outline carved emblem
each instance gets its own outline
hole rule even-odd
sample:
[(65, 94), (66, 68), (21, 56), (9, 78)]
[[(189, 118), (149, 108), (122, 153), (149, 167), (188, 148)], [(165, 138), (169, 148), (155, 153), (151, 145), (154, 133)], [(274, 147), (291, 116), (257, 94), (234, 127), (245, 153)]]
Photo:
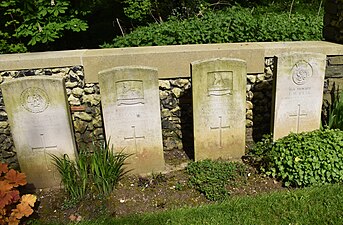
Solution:
[(141, 80), (123, 80), (125, 81), (120, 81), (116, 82), (116, 86), (117, 100), (118, 105), (127, 105), (144, 104), (144, 100), (143, 81)]
[(313, 74), (313, 70), (311, 65), (307, 62), (303, 60), (298, 62), (293, 66), (292, 71), (292, 81), (297, 85), (302, 85), (306, 83), (309, 77), (310, 78)]
[(215, 71), (213, 72), (209, 72), (207, 77), (208, 81), (208, 94), (217, 96), (226, 95), (232, 94), (233, 82), (233, 75), (232, 71)]
[(24, 108), (28, 111), (34, 113), (38, 113), (42, 112), (47, 108), (49, 104), (49, 100), (48, 96), (44, 90), (39, 88), (33, 87), (24, 90), (21, 94), (21, 103)]

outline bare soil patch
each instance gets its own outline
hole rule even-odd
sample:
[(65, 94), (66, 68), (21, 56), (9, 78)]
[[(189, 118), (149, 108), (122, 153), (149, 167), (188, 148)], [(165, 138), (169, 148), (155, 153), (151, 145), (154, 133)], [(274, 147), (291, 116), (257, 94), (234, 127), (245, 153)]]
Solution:
[[(110, 215), (114, 217), (120, 217), (132, 214), (136, 214), (174, 209), (182, 207), (193, 207), (213, 203), (205, 198), (201, 193), (189, 187), (188, 182), (188, 176), (184, 169), (189, 160), (184, 153), (180, 151), (171, 153), (166, 155), (168, 172), (164, 174), (154, 174), (151, 176), (143, 177), (131, 175), (122, 179), (112, 194), (106, 198), (100, 198), (96, 196), (88, 196), (82, 201), (75, 205), (68, 204), (63, 190), (54, 190), (50, 189), (40, 190), (35, 190), (38, 200), (36, 215), (42, 222), (51, 222), (66, 223), (72, 221), (97, 218), (103, 215)], [(249, 167), (246, 177), (241, 178), (227, 187), (232, 196), (237, 196), (253, 195), (285, 189), (280, 182), (270, 178), (258, 174), (254, 168)], [(174, 159), (177, 155), (177, 160)]]

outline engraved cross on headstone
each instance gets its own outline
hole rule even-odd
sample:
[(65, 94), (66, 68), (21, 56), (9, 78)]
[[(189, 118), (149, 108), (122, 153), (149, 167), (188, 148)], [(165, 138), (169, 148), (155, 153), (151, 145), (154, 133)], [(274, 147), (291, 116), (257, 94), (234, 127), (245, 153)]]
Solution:
[(301, 113), (301, 106), (300, 104), (296, 105), (298, 106), (297, 113), (295, 114), (290, 114), (289, 117), (296, 117), (296, 133), (300, 132), (299, 131), (300, 123), (300, 117), (304, 117), (308, 115), (305, 113)]
[(136, 136), (136, 130), (134, 125), (131, 126), (131, 127), (133, 130), (133, 136), (129, 137), (124, 137), (124, 140), (134, 140), (135, 150), (136, 154), (137, 152), (137, 139), (145, 139), (145, 136)]
[(222, 116), (219, 116), (219, 126), (214, 127), (210, 127), (211, 130), (217, 130), (218, 128), (219, 132), (219, 147), (222, 148), (222, 130), (228, 128), (230, 128), (230, 126), (223, 126), (222, 123)]
[(52, 170), (49, 168), (49, 164), (51, 163), (48, 163), (47, 154), (47, 150), (53, 149), (56, 150), (57, 148), (56, 144), (55, 146), (48, 146), (46, 143), (44, 136), (44, 134), (40, 134), (41, 145), (36, 147), (32, 147), (32, 151), (37, 152), (37, 151), (39, 152), (43, 152), (45, 159), (45, 164), (48, 171)]

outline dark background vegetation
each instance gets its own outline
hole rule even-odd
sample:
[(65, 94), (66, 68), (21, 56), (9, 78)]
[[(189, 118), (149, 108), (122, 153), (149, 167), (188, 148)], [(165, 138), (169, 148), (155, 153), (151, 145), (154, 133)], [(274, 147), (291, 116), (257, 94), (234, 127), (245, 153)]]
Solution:
[(1, 0), (0, 5), (0, 53), (6, 53), (90, 48), (180, 44), (265, 41), (321, 40), (323, 19), (322, 0), (229, 0), (225, 1), (219, 0)]

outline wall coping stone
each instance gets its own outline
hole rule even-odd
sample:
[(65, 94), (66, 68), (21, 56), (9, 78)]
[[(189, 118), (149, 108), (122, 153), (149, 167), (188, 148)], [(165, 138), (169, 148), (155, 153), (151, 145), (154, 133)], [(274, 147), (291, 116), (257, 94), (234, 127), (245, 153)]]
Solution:
[(274, 57), (275, 55), (279, 55), (283, 53), (296, 52), (307, 52), (320, 53), (324, 54), (328, 56), (335, 55), (343, 55), (343, 45), (324, 41), (297, 41), (295, 42), (260, 42), (259, 44), (264, 47), (265, 53), (265, 57)]
[(9, 70), (32, 69), (62, 67), (80, 65), (84, 67), (85, 77), (86, 83), (98, 83), (98, 71), (119, 66), (131, 66), (129, 65), (156, 67), (159, 72), (159, 78), (167, 78), (190, 77), (190, 62), (212, 58), (237, 58), (247, 61), (247, 74), (262, 74), (264, 71), (264, 57), (272, 57), (281, 53), (293, 51), (301, 52), (303, 51), (320, 53), (328, 55), (343, 55), (343, 45), (322, 41), (300, 41), (298, 42), (262, 42), (240, 43), (209, 44), (191, 45), (157, 46), (102, 49), (92, 49), (44, 52), (13, 54), (6, 54), (0, 55), (0, 71)]

